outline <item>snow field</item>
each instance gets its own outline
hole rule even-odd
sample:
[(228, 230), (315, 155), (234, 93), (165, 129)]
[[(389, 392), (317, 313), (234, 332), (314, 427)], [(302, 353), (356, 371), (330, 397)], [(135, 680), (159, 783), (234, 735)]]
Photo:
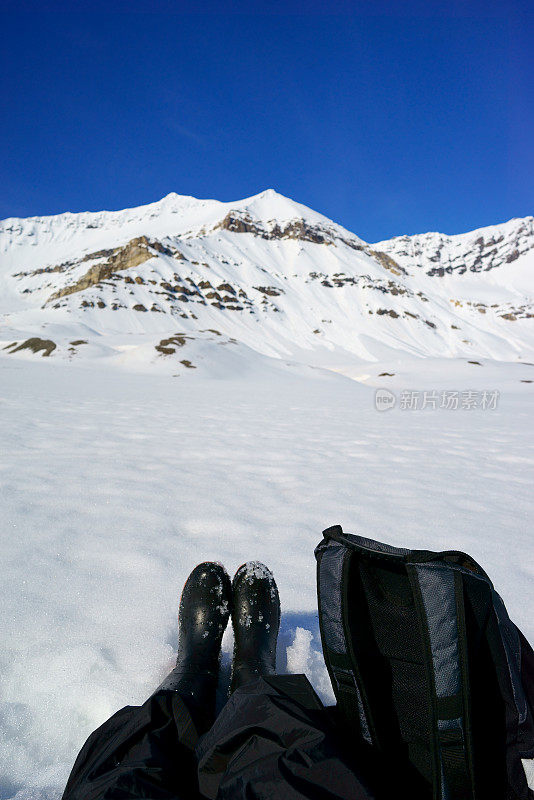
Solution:
[[(283, 613), (278, 653), (280, 670), (306, 672), (323, 698), (330, 702), (332, 695), (322, 657), (317, 623), (314, 550), (324, 527), (340, 522), (346, 530), (402, 546), (467, 550), (488, 571), (516, 623), (530, 640), (534, 640), (534, 544), (528, 522), (532, 517), (532, 442), (531, 387), (519, 383), (516, 365), (494, 367), (487, 389), (503, 389), (495, 411), (375, 411), (374, 388), (333, 374), (256, 373), (253, 378), (217, 380), (139, 374), (3, 358), (0, 391), (0, 500), (3, 511), (1, 589), (3, 616), (0, 668), (2, 721), (0, 799), (58, 800), (77, 752), (89, 733), (122, 705), (142, 703), (172, 667), (177, 643), (176, 617), (181, 589), (191, 569), (202, 560), (222, 561), (231, 575), (243, 561), (257, 559), (272, 569), (279, 587)], [(420, 359), (418, 374), (411, 362), (404, 374), (409, 388), (433, 389), (432, 365)], [(469, 390), (466, 375), (453, 362), (440, 365), (441, 384)], [(227, 679), (233, 638), (228, 629), (223, 642), (223, 680)]]

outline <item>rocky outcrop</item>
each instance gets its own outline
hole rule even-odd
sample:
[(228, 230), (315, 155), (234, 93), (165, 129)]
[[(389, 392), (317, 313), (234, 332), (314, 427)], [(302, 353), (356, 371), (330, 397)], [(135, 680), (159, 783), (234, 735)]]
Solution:
[(215, 226), (214, 230), (220, 229), (238, 233), (250, 233), (261, 236), (265, 238), (266, 231), (248, 215), (242, 214), (238, 214), (235, 212), (229, 212), (222, 221)]
[(295, 239), (312, 242), (318, 244), (333, 244), (334, 238), (331, 233), (317, 226), (310, 225), (302, 219), (295, 219), (281, 226), (277, 223), (270, 229), (266, 228), (258, 221), (252, 219), (249, 215), (236, 212), (229, 212), (223, 220), (215, 226), (214, 230), (221, 229), (236, 233), (251, 233), (264, 239), (272, 240), (281, 239)]
[[(82, 291), (107, 279), (118, 272), (138, 266), (153, 257), (155, 251), (167, 255), (175, 255), (172, 251), (157, 241), (150, 242), (145, 235), (132, 240), (126, 245), (110, 251), (100, 251), (84, 257), (83, 261), (92, 260), (107, 256), (107, 260), (103, 263), (93, 265), (79, 280), (56, 291), (49, 297), (47, 302), (51, 302), (65, 296)], [(141, 278), (136, 282), (142, 282)]]
[(49, 357), (52, 352), (56, 349), (56, 344), (51, 340), (44, 340), (38, 337), (32, 337), (16, 347), (13, 345), (9, 346), (9, 350), (11, 354), (23, 350), (27, 349), (34, 353), (42, 352), (42, 357)]
[(395, 310), (391, 309), (386, 309), (380, 308), (376, 310), (376, 314), (379, 315), (387, 315), (394, 319), (398, 319), (399, 315)]
[(406, 270), (402, 267), (389, 255), (381, 251), (375, 251), (371, 250), (369, 254), (371, 255), (380, 262), (382, 266), (397, 276), (402, 274), (406, 275), (407, 274)]
[(276, 224), (271, 232), (270, 238), (277, 239), (295, 239), (312, 242), (318, 244), (333, 244), (332, 238), (327, 232), (323, 231), (318, 227), (311, 226), (300, 219), (288, 223), (285, 227), (281, 228)]
[(336, 246), (337, 243), (342, 243), (354, 250), (370, 253), (369, 247), (362, 241), (356, 237), (344, 236), (338, 228), (331, 226), (312, 225), (301, 218), (296, 218), (285, 223), (281, 223), (270, 221), (265, 224), (251, 217), (247, 212), (235, 211), (230, 211), (223, 220), (216, 225), (212, 230), (226, 230), (236, 233), (249, 233), (267, 240), (274, 240), (291, 239), (310, 242), (321, 245), (331, 245)]
[(272, 296), (279, 296), (284, 293), (283, 290), (276, 287), (270, 286), (254, 286), (253, 288), (265, 295)]
[(466, 234), (453, 236), (437, 233), (420, 234), (413, 236), (403, 236), (379, 243), (379, 249), (400, 263), (406, 264), (410, 270), (417, 269), (424, 269), (427, 275), (438, 278), (450, 274), (478, 273), (495, 269), (514, 262), (520, 257), (534, 248), (534, 217), (526, 217), (506, 223), (506, 236), (499, 225), (477, 231), (474, 235)]
[(159, 344), (155, 346), (156, 351), (163, 355), (170, 355), (176, 352), (176, 347), (183, 347), (185, 344), (187, 339), (192, 338), (180, 333), (169, 338), (161, 340)]
[(14, 277), (25, 277), (51, 273), (59, 273), (64, 272), (82, 263), (92, 260), (96, 260), (102, 258), (106, 258), (112, 255), (114, 251), (113, 249), (108, 249), (106, 250), (102, 250), (91, 253), (78, 260), (64, 262), (58, 265), (44, 267), (28, 271), (23, 271), (14, 274)]

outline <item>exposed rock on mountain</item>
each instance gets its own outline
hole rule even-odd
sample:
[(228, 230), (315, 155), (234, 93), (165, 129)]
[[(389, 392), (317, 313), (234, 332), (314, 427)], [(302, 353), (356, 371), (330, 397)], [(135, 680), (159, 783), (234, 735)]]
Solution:
[(532, 251), (534, 240), (534, 217), (512, 220), (504, 226), (494, 226), (455, 236), (433, 233), (397, 237), (388, 241), (380, 242), (377, 246), (403, 264), (424, 269), (428, 275), (442, 277), (446, 274), (489, 271), (514, 262), (522, 256)]
[[(97, 261), (102, 258), (108, 258), (104, 263), (96, 263), (80, 278), (74, 284), (68, 285), (50, 295), (49, 302), (64, 296), (78, 292), (98, 284), (102, 281), (110, 278), (118, 272), (138, 266), (148, 260), (157, 252), (173, 255), (170, 250), (157, 242), (150, 243), (144, 235), (132, 240), (126, 245), (110, 251), (101, 251), (85, 256), (78, 263), (90, 261)], [(70, 264), (52, 268), (52, 272), (66, 271), (78, 264), (75, 262)], [(38, 270), (29, 274), (40, 274)]]
[(4, 349), (9, 351), (11, 354), (19, 352), (23, 350), (28, 350), (35, 354), (35, 353), (39, 353), (43, 356), (48, 357), (56, 348), (56, 344), (50, 340), (44, 340), (37, 337), (33, 337), (25, 341), (19, 345), (17, 342), (7, 346)]
[(294, 239), (311, 242), (318, 244), (334, 244), (335, 238), (331, 232), (318, 226), (310, 226), (302, 219), (297, 219), (287, 223), (282, 228), (276, 221), (269, 230), (252, 219), (248, 214), (240, 214), (234, 211), (229, 213), (214, 229), (221, 229), (237, 233), (251, 233), (262, 238), (271, 240), (280, 239)]

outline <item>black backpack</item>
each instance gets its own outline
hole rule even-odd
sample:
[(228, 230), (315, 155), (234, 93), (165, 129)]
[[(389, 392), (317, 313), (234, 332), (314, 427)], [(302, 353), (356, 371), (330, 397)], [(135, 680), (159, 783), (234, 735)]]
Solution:
[(509, 617), (502, 601), (483, 569), (469, 556), (460, 552), (435, 552), (398, 548), (343, 532), (339, 525), (323, 531), (324, 538), (315, 551), (318, 567), (318, 605), (323, 651), (339, 709), (357, 752), (367, 755), (404, 797), (441, 800), (534, 800), (534, 651)]

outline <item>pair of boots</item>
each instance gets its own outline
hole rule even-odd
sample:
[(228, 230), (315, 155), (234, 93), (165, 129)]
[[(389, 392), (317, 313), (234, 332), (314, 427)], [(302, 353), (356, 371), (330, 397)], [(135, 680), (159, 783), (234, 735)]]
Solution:
[(238, 569), (232, 582), (223, 566), (213, 562), (203, 562), (193, 570), (184, 586), (179, 609), (179, 640), (176, 666), (158, 689), (178, 691), (204, 729), (211, 727), (215, 718), (216, 691), (219, 673), (219, 657), (223, 634), (231, 615), (235, 639), (230, 690), (230, 695), (240, 686), (264, 675), (274, 674), (276, 669), (276, 646), (280, 620), (280, 605), (278, 592), (274, 578), (269, 569), (259, 562), (247, 562)]

